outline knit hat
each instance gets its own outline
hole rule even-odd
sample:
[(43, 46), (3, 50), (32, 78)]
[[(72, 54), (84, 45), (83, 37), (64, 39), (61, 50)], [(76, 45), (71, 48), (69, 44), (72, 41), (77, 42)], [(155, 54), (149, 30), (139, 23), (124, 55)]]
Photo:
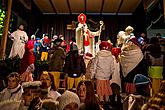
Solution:
[(66, 106), (67, 105), (71, 103), (75, 103), (78, 104), (78, 109), (80, 105), (80, 101), (78, 95), (70, 91), (67, 90), (60, 96), (58, 102), (59, 100), (59, 110), (63, 110)]
[(43, 102), (42, 106), (42, 110), (58, 110), (58, 108), (59, 102), (51, 99), (45, 99), (41, 101)]
[(32, 82), (23, 82), (22, 85), (23, 88), (33, 87), (37, 86), (38, 87), (42, 84), (41, 81), (34, 81)]
[(102, 41), (99, 46), (100, 50), (107, 50), (111, 48), (112, 46), (112, 44), (107, 41)]
[(135, 85), (147, 84), (151, 82), (149, 78), (141, 74), (136, 74), (138, 75), (135, 75), (133, 82), (134, 84), (135, 82)]

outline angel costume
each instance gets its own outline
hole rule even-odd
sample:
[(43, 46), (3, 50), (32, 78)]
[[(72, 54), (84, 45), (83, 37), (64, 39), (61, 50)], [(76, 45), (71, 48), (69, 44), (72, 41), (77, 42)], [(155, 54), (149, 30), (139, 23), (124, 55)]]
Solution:
[(21, 59), (22, 59), (25, 52), (25, 44), (28, 40), (28, 37), (25, 31), (24, 31), (17, 29), (17, 30), (13, 32), (10, 36), (11, 40), (13, 40), (13, 44), (10, 52), (9, 58), (12, 58), (18, 55), (20, 58)]

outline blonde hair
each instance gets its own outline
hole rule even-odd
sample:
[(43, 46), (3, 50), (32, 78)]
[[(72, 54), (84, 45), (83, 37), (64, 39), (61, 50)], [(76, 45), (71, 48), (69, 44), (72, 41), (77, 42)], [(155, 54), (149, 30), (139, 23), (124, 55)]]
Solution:
[(125, 30), (126, 32), (129, 31), (133, 32), (134, 30), (134, 28), (130, 26), (128, 26)]

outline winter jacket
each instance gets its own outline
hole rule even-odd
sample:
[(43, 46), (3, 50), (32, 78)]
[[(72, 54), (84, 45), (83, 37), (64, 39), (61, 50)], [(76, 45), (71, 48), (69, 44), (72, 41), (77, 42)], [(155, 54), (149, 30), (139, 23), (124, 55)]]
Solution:
[(6, 100), (11, 100), (9, 99), (14, 100), (21, 100), (23, 91), (23, 89), (21, 85), (18, 85), (16, 88), (12, 89), (5, 88), (1, 93), (0, 91), (0, 102)]
[[(79, 77), (82, 75), (80, 74), (85, 74), (86, 72), (86, 68), (85, 63), (83, 57), (84, 56), (79, 55), (77, 51), (77, 53), (74, 51), (70, 51), (67, 56), (65, 61), (64, 70), (65, 73), (68, 73), (69, 78), (70, 77), (74, 77), (74, 78)], [(78, 55), (75, 55), (76, 54)]]
[(52, 55), (49, 62), (50, 62), (49, 65), (50, 63), (49, 67), (49, 71), (57, 71), (62, 72), (63, 70), (64, 63), (66, 55), (66, 54), (63, 48), (61, 47), (56, 47), (58, 46), (54, 47), (53, 49), (49, 54), (51, 55), (52, 53)]
[(99, 80), (109, 80), (111, 76), (114, 72), (114, 59), (110, 51), (104, 50), (100, 50), (102, 51), (99, 51), (94, 59), (93, 63), (92, 64), (90, 69), (92, 78), (94, 78), (94, 77)]

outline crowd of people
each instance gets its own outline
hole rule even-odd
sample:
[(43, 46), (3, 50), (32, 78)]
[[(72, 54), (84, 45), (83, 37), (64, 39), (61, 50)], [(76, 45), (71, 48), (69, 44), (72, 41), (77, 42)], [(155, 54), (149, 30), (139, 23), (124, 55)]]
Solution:
[[(150, 39), (147, 38), (143, 32), (140, 37), (136, 37), (133, 33), (133, 27), (129, 26), (123, 31), (120, 31), (117, 36), (117, 45), (109, 41), (101, 41), (99, 45), (99, 50), (95, 56), (90, 53), (82, 54), (76, 43), (76, 39), (72, 38), (68, 46), (62, 35), (58, 36), (53, 36), (53, 39), (49, 39), (48, 35), (44, 34), (42, 38), (37, 38), (33, 35), (29, 41), (27, 35), (23, 30), (23, 26), (21, 25), (18, 30), (12, 33), (10, 37), (13, 41), (13, 45), (9, 57), (11, 60), (18, 56), (20, 59), (20, 67), (19, 71), (13, 71), (5, 78), (3, 80), (1, 85), (5, 88), (0, 93), (0, 108), (3, 110), (65, 110), (165, 110), (165, 54), (161, 48), (158, 37), (154, 37)], [(60, 76), (64, 74), (63, 83), (64, 91), (60, 91)]]

